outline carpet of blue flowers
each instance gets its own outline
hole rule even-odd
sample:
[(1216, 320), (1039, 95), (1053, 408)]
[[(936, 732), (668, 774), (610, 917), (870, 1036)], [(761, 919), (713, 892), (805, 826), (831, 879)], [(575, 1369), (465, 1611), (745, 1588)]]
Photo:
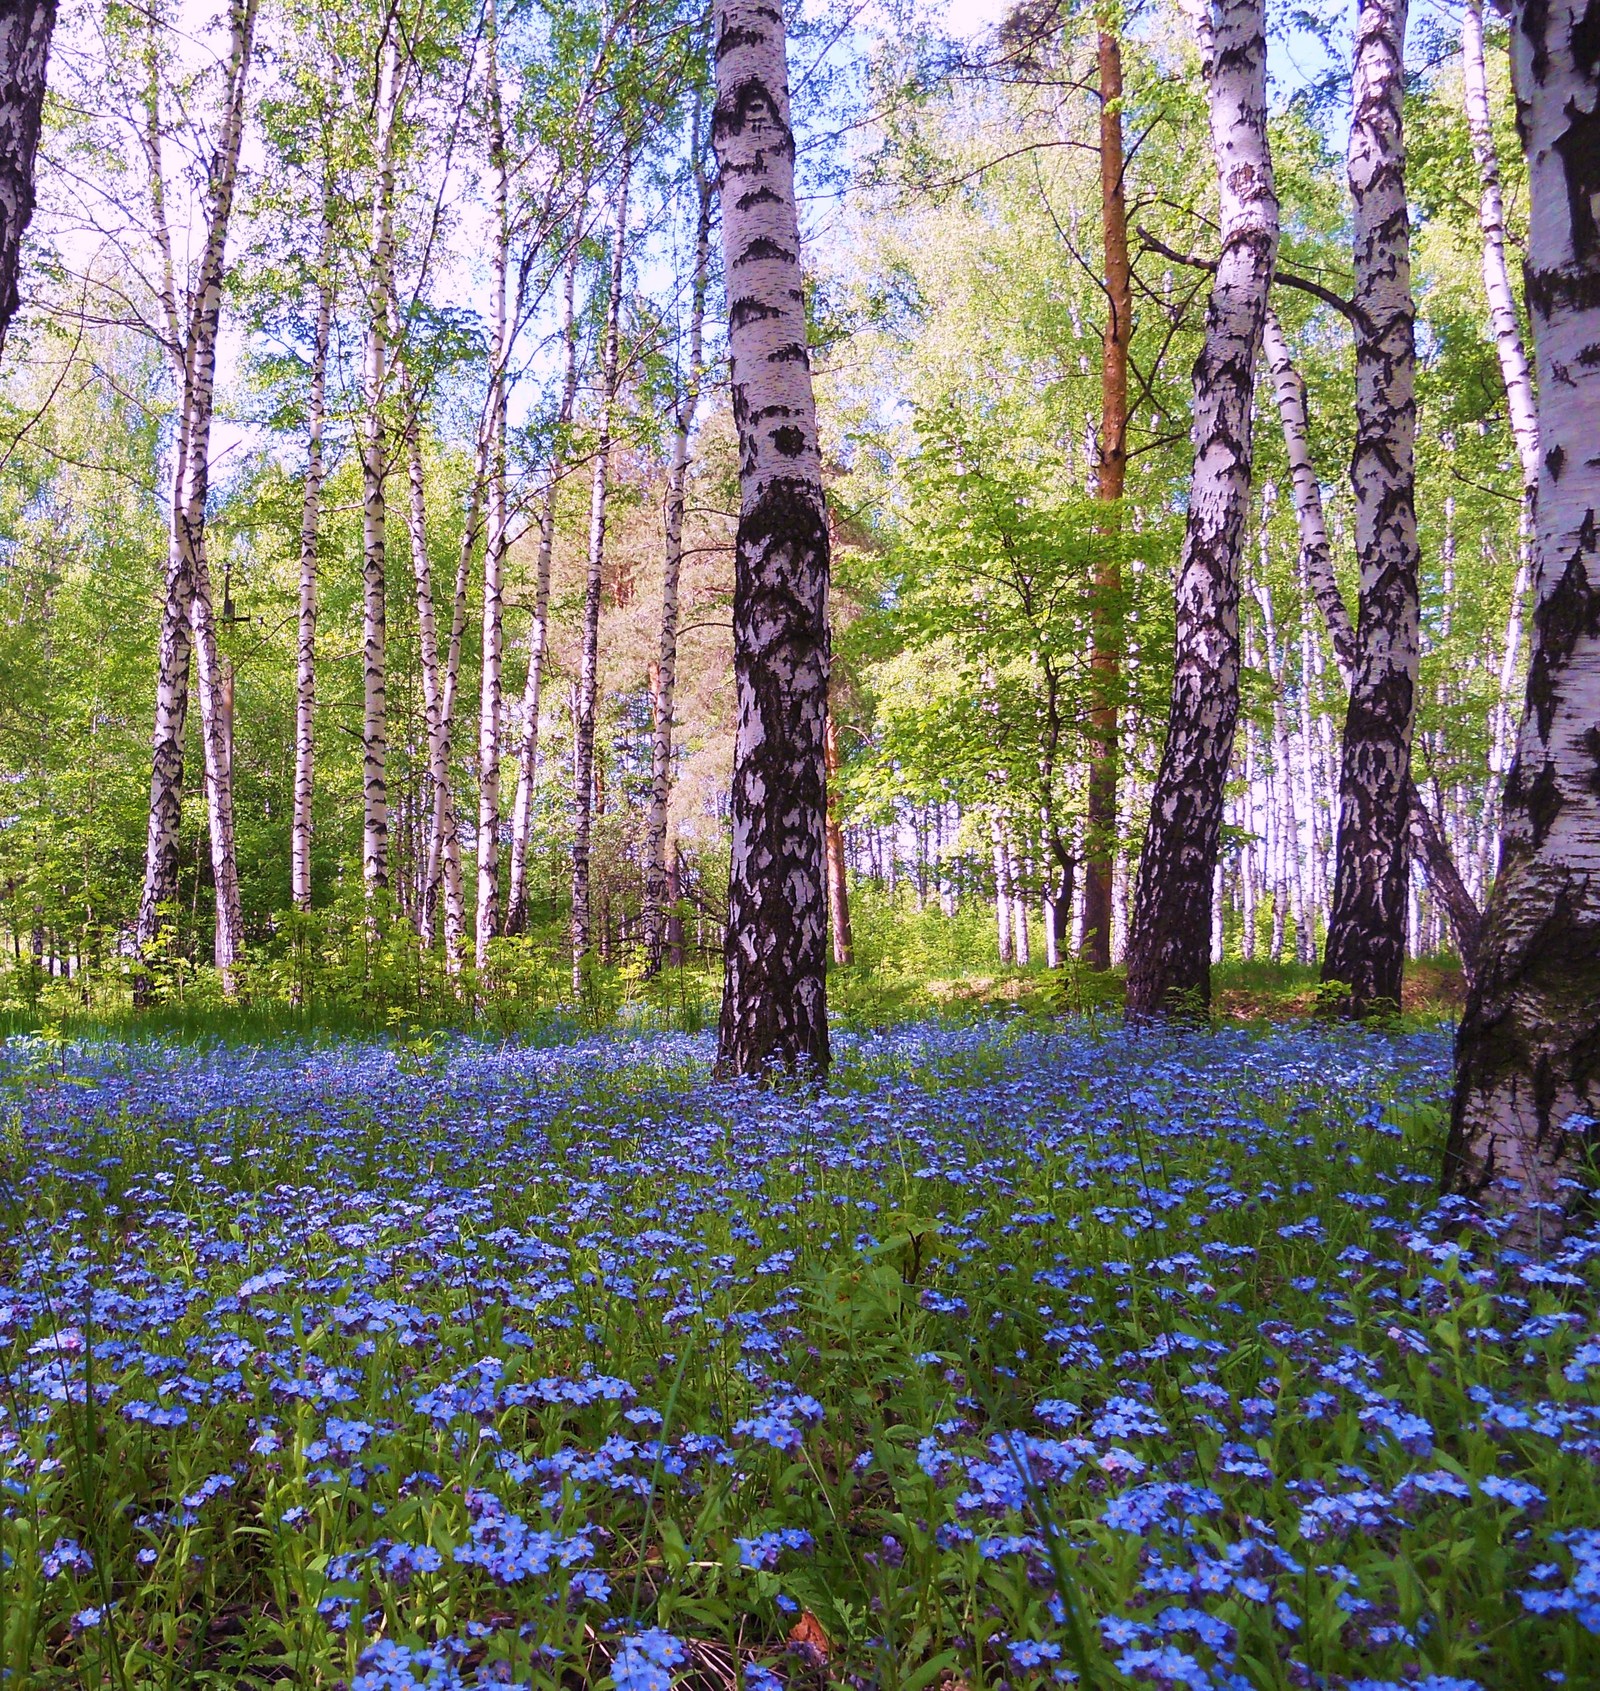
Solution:
[(1327, 1028), (1180, 1034), (915, 1028), (845, 1039), (826, 1094), (712, 1087), (704, 1041), (676, 1036), (541, 1049), (468, 1043), (264, 1048), (0, 1046), (0, 1664), (14, 1686), (615, 1687), (1195, 1687), (1600, 1687), (1600, 1230), (1570, 1233), (1561, 1254), (1533, 1264), (1435, 1195), (1448, 1059), (1446, 1036)]

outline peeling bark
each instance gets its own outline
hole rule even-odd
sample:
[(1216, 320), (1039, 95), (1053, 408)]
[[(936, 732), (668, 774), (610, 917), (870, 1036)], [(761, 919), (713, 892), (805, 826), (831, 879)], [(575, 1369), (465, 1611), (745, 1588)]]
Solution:
[(1360, 599), (1342, 754), (1335, 885), (1321, 979), (1340, 988), (1342, 1006), (1355, 1016), (1398, 1009), (1405, 954), (1410, 759), (1420, 647), (1414, 473), (1416, 422), (1414, 308), (1411, 290), (1402, 103), (1407, 0), (1359, 0), (1348, 172), (1354, 211), (1356, 402), (1356, 439), (1351, 468)]
[(1554, 1242), (1581, 1189), (1584, 1165), (1600, 1148), (1600, 597), (1600, 461), (1593, 450), (1600, 395), (1600, 51), (1593, 0), (1521, 1), (1512, 14), (1513, 78), (1529, 172), (1531, 213), (1527, 293), (1538, 365), (1538, 428), (1541, 451), (1532, 646), (1520, 734), (1504, 797), (1499, 871), (1485, 918), (1479, 968), (1457, 1038), (1457, 1083), (1444, 1171), (1445, 1187), (1511, 1213), (1513, 1242), (1536, 1253)]
[(1268, 137), (1263, 0), (1221, 0), (1216, 9), (1209, 79), (1210, 120), (1220, 188), (1222, 245), (1194, 379), (1194, 467), (1176, 595), (1175, 665), (1167, 731), (1138, 879), (1128, 963), (1126, 1013), (1137, 1018), (1209, 1008), (1212, 900), (1226, 782), (1238, 712), (1240, 551), (1251, 476), (1251, 397), (1278, 242), (1278, 212)]
[(19, 302), (18, 280), (21, 243), (35, 206), (34, 171), (46, 87), (48, 55), (57, 13), (56, 0), (8, 0), (0, 6), (0, 350), (3, 354), (6, 334)]
[(825, 1077), (830, 1057), (826, 1010), (825, 778), (823, 760), (830, 655), (827, 616), (829, 543), (804, 314), (784, 29), (781, 11), (760, 0), (716, 0), (716, 96), (712, 135), (720, 170), (733, 410), (740, 445), (741, 503), (735, 553), (734, 664), (737, 711), (732, 797), (732, 853), (717, 1071), (723, 1077), (764, 1074), (774, 1067)]

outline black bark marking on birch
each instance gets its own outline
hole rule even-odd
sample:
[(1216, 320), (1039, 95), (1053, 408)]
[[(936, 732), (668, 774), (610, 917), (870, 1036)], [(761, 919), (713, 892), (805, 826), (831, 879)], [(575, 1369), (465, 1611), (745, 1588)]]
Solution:
[(1600, 228), (1596, 221), (1595, 197), (1600, 194), (1600, 112), (1572, 112), (1570, 126), (1555, 144), (1565, 173), (1574, 254), (1581, 261), (1600, 247)]
[[(1550, 735), (1557, 699), (1557, 675), (1580, 641), (1600, 635), (1600, 590), (1591, 584), (1583, 548), (1573, 553), (1559, 582), (1533, 614), (1537, 638), (1527, 681), (1527, 700), (1542, 740)], [(1596, 556), (1592, 535), (1587, 549), (1591, 558)]]
[(1519, 799), (1530, 820), (1532, 844), (1536, 851), (1543, 843), (1563, 807), (1564, 801), (1554, 763), (1546, 758), (1531, 783), (1524, 786), (1519, 783)]

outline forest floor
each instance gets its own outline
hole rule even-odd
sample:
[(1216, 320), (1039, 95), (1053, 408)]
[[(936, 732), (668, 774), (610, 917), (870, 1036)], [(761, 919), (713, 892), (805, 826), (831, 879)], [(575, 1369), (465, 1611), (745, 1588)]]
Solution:
[(1131, 1686), (1512, 1688), (1600, 1686), (1600, 1226), (1535, 1266), (1435, 1196), (1450, 1055), (1443, 1028), (1220, 1024), (1213, 1032), (1131, 1034), (1087, 1017), (1050, 1027), (1019, 1017), (839, 1034), (835, 1078), (825, 1094), (711, 1086), (708, 1035), (602, 1036), (555, 1047), (457, 1037), (219, 1046), (12, 1037), (0, 1048), (0, 1678), (26, 1687), (239, 1685), (719, 1688)]

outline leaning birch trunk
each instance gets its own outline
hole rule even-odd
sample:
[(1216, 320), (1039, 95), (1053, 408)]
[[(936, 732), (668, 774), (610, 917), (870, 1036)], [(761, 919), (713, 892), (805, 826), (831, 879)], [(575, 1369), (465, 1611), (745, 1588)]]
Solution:
[(663, 916), (667, 901), (666, 831), (671, 784), (680, 568), (691, 438), (703, 374), (703, 327), (709, 268), (710, 234), (715, 183), (701, 168), (699, 114), (693, 125), (692, 151), (698, 203), (687, 369), (678, 407), (666, 494), (664, 566), (659, 650), (653, 704), (652, 784), (646, 828), (643, 921), (646, 977), (659, 972), (664, 941)]
[(1125, 490), (1129, 411), (1128, 374), (1132, 335), (1132, 290), (1128, 240), (1122, 112), (1123, 80), (1120, 43), (1114, 20), (1103, 14), (1098, 29), (1099, 151), (1106, 318), (1102, 339), (1101, 410), (1095, 497), (1111, 506), (1095, 568), (1095, 609), (1090, 670), (1094, 684), (1091, 717), (1092, 738), (1087, 795), (1083, 955), (1089, 967), (1103, 971), (1111, 966), (1113, 861), (1116, 845), (1120, 691), (1122, 663), (1121, 568), (1116, 543), (1121, 522), (1116, 514)]
[(314, 757), (314, 724), (316, 685), (315, 651), (318, 608), (318, 553), (320, 506), (324, 473), (323, 441), (325, 418), (326, 375), (335, 287), (331, 266), (333, 229), (331, 184), (325, 183), (322, 228), (317, 271), (318, 302), (308, 400), (308, 453), (303, 496), (300, 549), (293, 802), (291, 833), (291, 898), (296, 909), (307, 912), (311, 906), (311, 854), (313, 830)]
[[(1305, 387), (1274, 313), (1269, 310), (1263, 344), (1272, 377), (1289, 464), (1300, 544), (1301, 570), (1323, 615), (1341, 680), (1349, 688), (1356, 656), (1356, 636), (1335, 575), (1318, 477), (1311, 457)], [(1405, 797), (1409, 840), (1450, 920), (1464, 972), (1470, 978), (1474, 967), (1481, 915), (1451, 851), (1408, 772)]]
[(576, 275), (581, 243), (581, 220), (575, 219), (565, 265), (561, 333), (565, 351), (565, 368), (548, 475), (541, 499), (533, 613), (529, 631), (528, 666), (522, 701), (522, 736), (513, 809), (505, 933), (519, 934), (526, 925), (528, 909), (527, 864), (539, 746), (539, 711), (548, 649), (550, 584), (558, 491), (565, 472), (564, 451), (576, 401), (579, 373), (579, 354), (575, 304)]
[(386, 321), (392, 284), (393, 131), (398, 104), (398, 42), (391, 27), (380, 61), (375, 102), (375, 176), (372, 211), (371, 272), (363, 383), (364, 424), (362, 448), (363, 618), (363, 839), (362, 858), (363, 882), (369, 896), (388, 884), (387, 716), (386, 707), (386, 447), (383, 408), (388, 378)]
[(503, 590), (507, 532), (507, 364), (510, 350), (507, 317), (507, 270), (510, 238), (508, 171), (498, 72), (498, 32), (494, 0), (486, 7), (491, 164), (494, 171), (495, 240), (492, 289), (494, 322), (488, 397), (489, 468), (482, 618), (482, 652), (478, 757), (479, 795), (474, 963), (481, 979), (489, 968), (489, 947), (499, 927), (500, 735), (503, 647)]
[(582, 995), (591, 936), (590, 851), (594, 806), (595, 737), (598, 702), (599, 632), (605, 550), (611, 445), (619, 373), (621, 296), (623, 292), (631, 154), (625, 152), (618, 186), (602, 369), (600, 429), (594, 456), (585, 594), (574, 745), (574, 838), (572, 852), (572, 961), (574, 994)]
[(784, 28), (781, 11), (759, 0), (716, 0), (716, 101), (712, 130), (720, 173), (733, 411), (741, 448), (741, 503), (735, 555), (734, 670), (737, 710), (732, 797), (732, 854), (717, 1072), (722, 1076), (762, 1074), (774, 1066), (824, 1077), (831, 1060), (826, 1012), (825, 778), (823, 760), (829, 669), (828, 604), (829, 542), (805, 323)]
[(1150, 808), (1150, 820), (1137, 884), (1128, 962), (1127, 1012), (1142, 1018), (1210, 1006), (1211, 907), (1227, 775), (1238, 711), (1240, 550), (1251, 476), (1251, 403), (1254, 372), (1276, 257), (1279, 217), (1267, 131), (1263, 0), (1220, 0), (1215, 13), (1215, 46), (1208, 68), (1210, 118), (1221, 200), (1222, 246), (1208, 312), (1204, 345), (1195, 369), (1194, 468), (1177, 590), (1175, 663), (1167, 734)]
[(1405, 958), (1409, 766), (1419, 657), (1418, 548), (1414, 500), (1415, 355), (1402, 118), (1403, 62), (1407, 0), (1361, 0), (1358, 7), (1348, 174), (1353, 204), (1355, 278), (1356, 438), (1351, 469), (1360, 593), (1355, 656), (1343, 741), (1334, 893), (1322, 973), (1353, 1016), (1399, 1008)]
[[(229, 13), (230, 37), (219, 138), (208, 172), (205, 240), (187, 322), (179, 322), (175, 292), (169, 280), (163, 297), (181, 375), (180, 418), (163, 620), (158, 647), (158, 677), (146, 867), (136, 934), (142, 953), (157, 944), (164, 909), (175, 895), (181, 818), (182, 756), (191, 655), (197, 654), (211, 854), (217, 901), (216, 961), (225, 995), (234, 996), (243, 935), (234, 838), (230, 745), (224, 715), (223, 681), (211, 608), (204, 525), (209, 482), (209, 446), (227, 239), (243, 132), (245, 100), (256, 16), (255, 0), (236, 0)], [(151, 154), (152, 196), (162, 254), (170, 253), (159, 142), (159, 87), (152, 83), (152, 120), (158, 138)], [(136, 984), (136, 1000), (148, 998), (148, 978), (141, 974)]]
[(56, 0), (7, 5), (0, 14), (0, 87), (6, 94), (0, 101), (0, 353), (19, 301), (18, 278), (21, 242), (35, 207), (34, 170), (46, 85), (48, 55), (57, 12)]
[(1594, 454), (1594, 419), (1600, 408), (1600, 364), (1591, 353), (1600, 340), (1600, 69), (1594, 49), (1592, 5), (1563, 0), (1544, 6), (1521, 0), (1512, 13), (1513, 76), (1529, 170), (1531, 220), (1526, 286), (1538, 364), (1538, 432), (1542, 452), (1532, 642), (1522, 726), (1504, 797), (1499, 871), (1486, 915), (1478, 971), (1457, 1039), (1457, 1085), (1444, 1173), (1446, 1186), (1514, 1214), (1513, 1242), (1536, 1252), (1558, 1236), (1600, 1142), (1600, 780), (1600, 465)]

